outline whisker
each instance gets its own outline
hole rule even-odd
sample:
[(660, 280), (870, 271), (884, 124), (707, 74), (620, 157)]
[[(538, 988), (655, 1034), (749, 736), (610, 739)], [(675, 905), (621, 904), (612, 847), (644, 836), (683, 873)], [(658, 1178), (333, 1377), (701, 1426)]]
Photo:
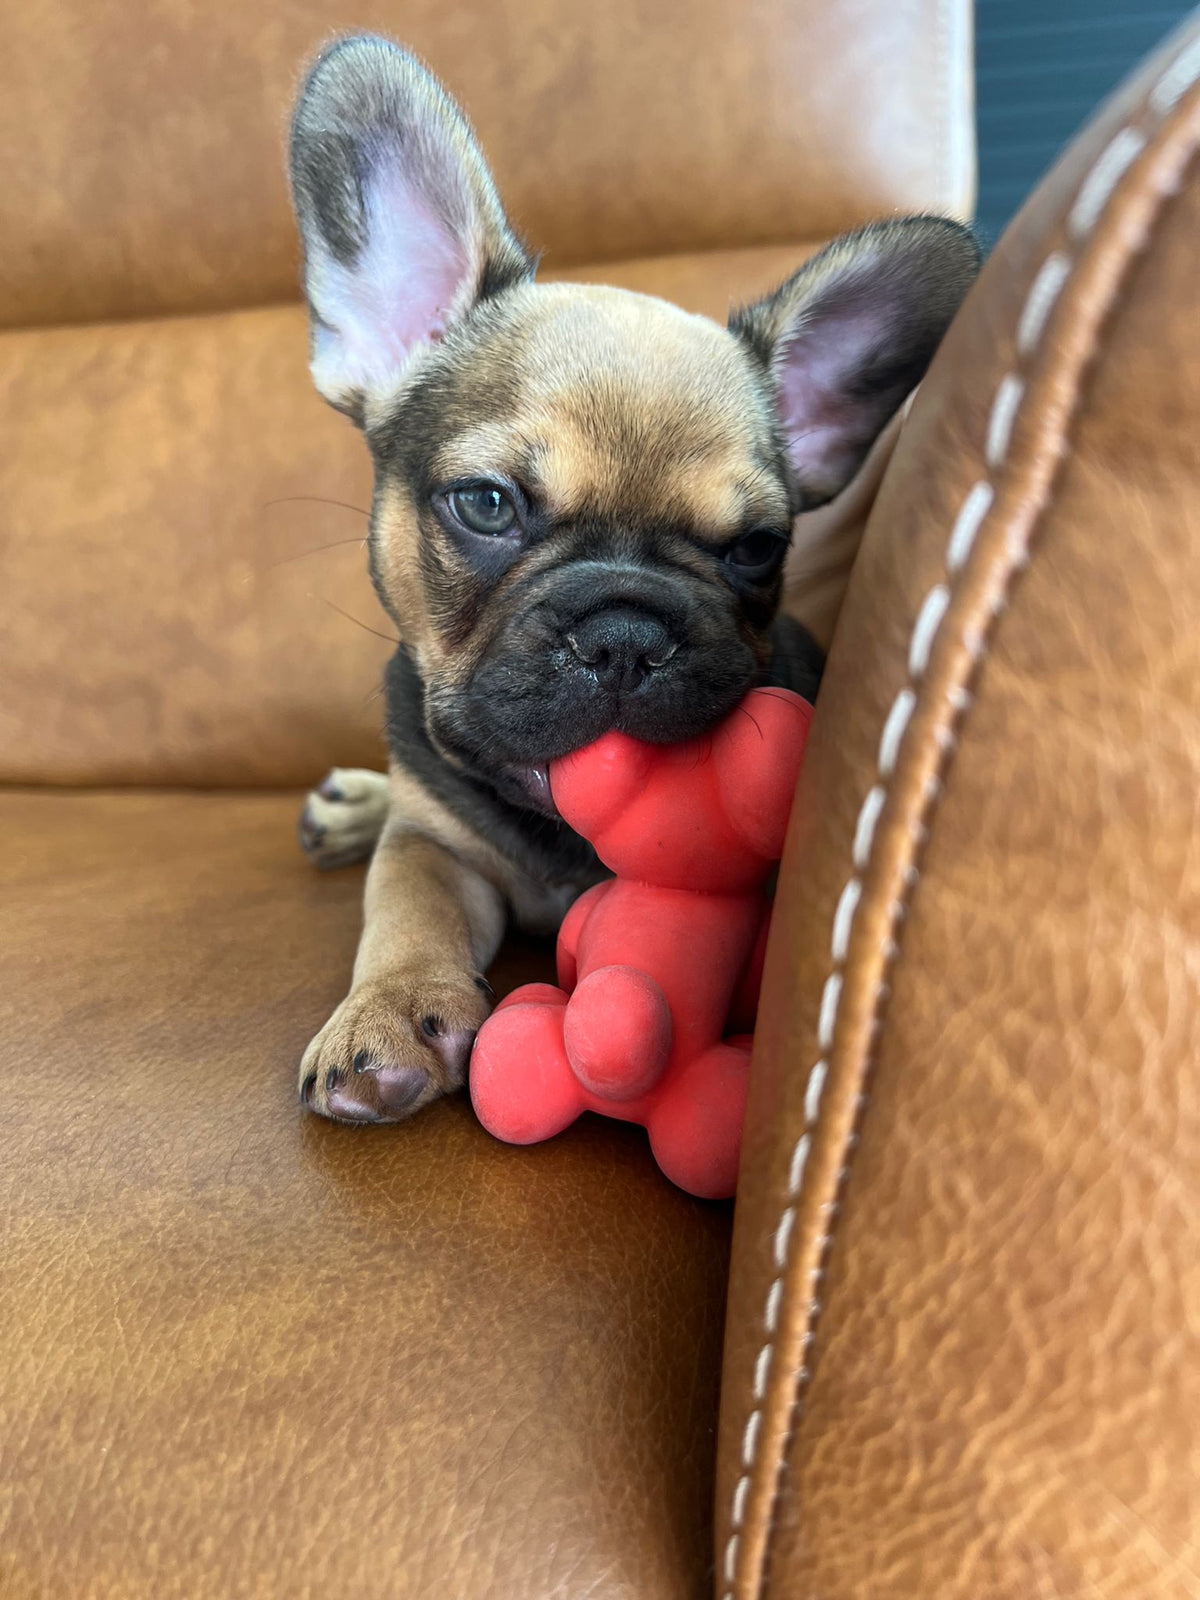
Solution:
[(739, 704), (735, 709), (738, 713), (747, 717), (752, 723), (758, 732), (761, 739), (765, 737), (761, 725), (749, 710), (743, 705)]
[(401, 645), (402, 641), (397, 637), (383, 633), (363, 622), (330, 600), (324, 598), (323, 603), (343, 617), (377, 637), (397, 646)]
[(369, 517), (369, 512), (365, 509), (340, 500), (323, 497), (306, 495), (296, 495), (273, 499), (264, 503), (263, 509), (271, 508), (282, 504), (306, 502), (320, 504), (337, 507), (351, 511), (363, 517)]
[(287, 564), (330, 549), (350, 544), (357, 544), (364, 548), (368, 545), (366, 539), (355, 536), (351, 538), (331, 542), (308, 550), (302, 551), (269, 564), (262, 570), (267, 571), (273, 570), (281, 565)]

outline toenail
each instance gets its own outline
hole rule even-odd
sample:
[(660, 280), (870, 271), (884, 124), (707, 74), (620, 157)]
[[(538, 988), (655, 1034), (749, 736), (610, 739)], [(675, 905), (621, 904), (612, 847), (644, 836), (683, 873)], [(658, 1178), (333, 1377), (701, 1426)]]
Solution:
[(329, 1093), (336, 1089), (342, 1082), (344, 1074), (340, 1068), (334, 1067), (328, 1070), (326, 1074), (326, 1092)]
[(495, 997), (495, 991), (486, 977), (479, 975), (475, 979), (476, 986), (483, 992), (493, 998)]
[(362, 1050), (356, 1054), (353, 1060), (353, 1070), (355, 1074), (360, 1074), (370, 1069), (372, 1065), (372, 1059), (368, 1051)]
[(424, 1034), (429, 1038), (437, 1037), (441, 1030), (439, 1018), (431, 1015), (427, 1015), (422, 1020), (421, 1026)]
[(345, 794), (331, 777), (327, 777), (318, 787), (317, 793), (327, 800), (337, 803), (345, 800)]
[(300, 1099), (303, 1104), (309, 1104), (316, 1082), (316, 1072), (307, 1075), (302, 1082), (300, 1086)]

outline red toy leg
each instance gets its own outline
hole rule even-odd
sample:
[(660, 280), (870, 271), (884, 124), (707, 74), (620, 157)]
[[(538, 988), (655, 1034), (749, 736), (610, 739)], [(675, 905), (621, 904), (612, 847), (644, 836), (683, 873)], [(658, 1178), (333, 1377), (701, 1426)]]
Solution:
[(549, 985), (537, 984), (513, 992), (500, 1004), (479, 1031), (470, 1061), (470, 1094), (479, 1121), (493, 1136), (511, 1143), (533, 1143), (552, 1137), (570, 1124), (584, 1108), (584, 1098), (568, 1062), (562, 1033), (567, 995)]
[(568, 1002), (563, 1032), (570, 1065), (583, 1087), (599, 1098), (620, 1101), (636, 1098), (651, 1089), (665, 1070), (671, 1049), (672, 1029), (670, 1009), (663, 991), (651, 976), (631, 966), (611, 965), (594, 970), (580, 982)]
[(665, 1175), (683, 1189), (702, 1198), (726, 1198), (735, 1194), (745, 1106), (751, 1039), (741, 1038), (720, 1042), (679, 1070), (646, 1124), (655, 1158)]

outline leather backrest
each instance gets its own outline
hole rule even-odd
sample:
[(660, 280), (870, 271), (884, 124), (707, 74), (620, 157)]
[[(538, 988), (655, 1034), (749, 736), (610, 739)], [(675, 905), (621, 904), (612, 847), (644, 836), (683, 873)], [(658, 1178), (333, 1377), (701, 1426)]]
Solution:
[(1200, 28), (1194, 24), (1150, 63), (1060, 162), (992, 257), (920, 392), (877, 501), (841, 620), (813, 730), (773, 930), (753, 1074), (735, 1232), (717, 1499), (717, 1594), (725, 1600), (1020, 1599), (1050, 1594), (1164, 1600), (1193, 1592), (1200, 1507), (1200, 1184), (1197, 793), (1200, 788), (1200, 358), (1195, 241), (1200, 231)]
[(184, 1), (13, 0), (0, 17), (0, 325), (45, 323), (263, 303), (295, 296), (296, 266), (282, 155), (286, 116), (304, 60), (333, 33), (350, 28), (391, 33), (423, 55), (458, 95), (478, 127), (515, 223), (555, 263), (820, 237), (895, 208), (970, 214), (973, 192), (970, 0), (768, 0), (750, 7), (737, 0), (612, 0), (583, 7), (574, 0), (413, 0), (399, 8), (382, 0), (300, 0), (198, 7)]

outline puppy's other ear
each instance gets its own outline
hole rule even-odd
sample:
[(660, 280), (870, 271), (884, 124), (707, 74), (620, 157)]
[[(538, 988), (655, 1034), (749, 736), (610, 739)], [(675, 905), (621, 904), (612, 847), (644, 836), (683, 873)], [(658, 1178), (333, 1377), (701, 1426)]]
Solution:
[(946, 219), (920, 216), (873, 224), (833, 241), (772, 294), (731, 314), (728, 327), (747, 343), (769, 374), (787, 448), (807, 509), (832, 499), (853, 477), (880, 431), (924, 374), (936, 348), (979, 268), (979, 251), (971, 231)]
[(292, 193), (304, 249), (304, 282), (312, 324), (312, 373), (318, 389), (331, 403), (361, 421), (366, 400), (393, 384), (418, 346), (436, 339), (478, 299), (532, 274), (532, 264), (511, 233), (486, 166), (463, 114), (434, 78), (408, 53), (385, 39), (363, 34), (340, 39), (318, 56), (302, 88), (293, 117), (290, 145)]

